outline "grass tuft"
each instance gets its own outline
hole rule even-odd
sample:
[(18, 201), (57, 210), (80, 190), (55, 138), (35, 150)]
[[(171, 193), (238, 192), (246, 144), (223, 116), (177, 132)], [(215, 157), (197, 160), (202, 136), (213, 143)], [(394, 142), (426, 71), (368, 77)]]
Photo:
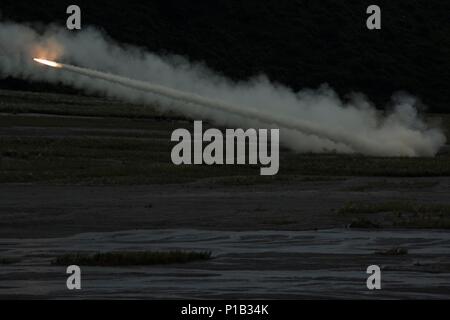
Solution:
[(20, 259), (14, 258), (0, 258), (0, 265), (7, 265), (14, 264), (20, 262)]
[(419, 204), (414, 202), (402, 201), (389, 201), (391, 202), (376, 203), (348, 202), (338, 210), (338, 214), (347, 214), (374, 213), (391, 212), (399, 214), (404, 213), (412, 213), (423, 214), (430, 213), (439, 215), (443, 214), (450, 215), (450, 205), (446, 204)]
[(399, 201), (393, 201), (382, 203), (370, 203), (348, 202), (338, 210), (338, 214), (351, 216), (356, 215), (353, 221), (349, 226), (352, 228), (377, 228), (384, 227), (409, 228), (450, 229), (450, 205), (446, 204), (421, 204), (413, 202)]
[(406, 189), (411, 190), (432, 188), (438, 185), (440, 183), (437, 181), (406, 181), (392, 182), (385, 180), (380, 181), (375, 181), (362, 185), (350, 187), (348, 190), (350, 191), (359, 192), (373, 191), (380, 190), (389, 190)]
[(96, 266), (136, 266), (149, 265), (166, 264), (185, 263), (194, 261), (211, 260), (211, 252), (175, 251), (162, 252), (160, 251), (143, 251), (141, 252), (110, 252), (90, 254), (84, 253), (72, 253), (63, 255), (56, 258), (52, 261), (52, 265), (66, 266), (71, 265)]
[(408, 254), (408, 250), (405, 248), (397, 247), (386, 250), (374, 252), (378, 255), (393, 256), (399, 256), (406, 255)]

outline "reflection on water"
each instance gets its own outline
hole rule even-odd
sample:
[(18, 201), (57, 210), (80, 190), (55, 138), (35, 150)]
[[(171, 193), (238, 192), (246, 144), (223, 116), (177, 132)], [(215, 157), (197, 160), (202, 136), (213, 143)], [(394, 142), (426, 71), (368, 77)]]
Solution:
[[(263, 231), (241, 232), (187, 230), (144, 230), (107, 233), (88, 233), (66, 238), (17, 240), (13, 239), (0, 239), (1, 257), (16, 258), (21, 262), (0, 267), (0, 297), (23, 296), (42, 297), (125, 298), (380, 298), (450, 298), (450, 232), (427, 230), (367, 231), (334, 229), (319, 231)], [(182, 265), (116, 268), (94, 267), (82, 267), (82, 291), (70, 292), (65, 289), (65, 268), (50, 266), (50, 260), (57, 255), (69, 252), (125, 250), (163, 250), (167, 249), (205, 250), (213, 252), (214, 259), (206, 262), (196, 262)], [(376, 263), (382, 267), (382, 290), (375, 292), (366, 290), (366, 267)], [(374, 254), (395, 247), (408, 248), (408, 254), (404, 256), (385, 256)]]

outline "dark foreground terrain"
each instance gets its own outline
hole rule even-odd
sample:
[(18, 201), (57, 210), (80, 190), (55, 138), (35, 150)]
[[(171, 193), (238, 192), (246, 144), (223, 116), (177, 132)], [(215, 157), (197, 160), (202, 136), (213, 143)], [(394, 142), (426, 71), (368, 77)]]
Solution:
[[(206, 298), (213, 297), (254, 298), (363, 297), (394, 298), (450, 298), (450, 240), (446, 231), (450, 228), (450, 155), (445, 150), (435, 158), (370, 158), (359, 156), (296, 154), (287, 150), (281, 151), (280, 174), (274, 178), (259, 177), (259, 168), (242, 166), (210, 167), (203, 166), (177, 167), (170, 163), (170, 136), (173, 129), (192, 126), (192, 121), (173, 115), (159, 115), (151, 107), (129, 105), (97, 98), (22, 92), (0, 91), (0, 298), (22, 297), (45, 298), (67, 297), (118, 298)], [(84, 290), (75, 293), (65, 290), (65, 268), (51, 265), (53, 259), (62, 254), (80, 252), (89, 253), (119, 250), (170, 250), (212, 251), (212, 260), (166, 266), (114, 267), (83, 267)], [(365, 269), (372, 264), (381, 265), (383, 272), (383, 290), (376, 293), (367, 291)], [(431, 118), (440, 118), (444, 127), (450, 128), (449, 117), (428, 114)]]
[[(450, 295), (450, 238), (448, 232), (433, 230), (421, 231), (417, 230), (375, 231), (336, 229), (317, 231), (251, 231), (241, 232), (221, 231), (177, 230), (158, 230), (125, 231), (113, 233), (88, 233), (65, 238), (39, 239), (0, 239), (0, 246), (7, 248), (6, 253), (15, 262), (0, 267), (0, 298), (93, 298), (97, 299), (114, 298), (176, 298), (204, 299), (237, 298), (270, 298), (274, 299), (341, 298), (371, 299), (380, 298), (448, 299)], [(82, 266), (82, 290), (73, 292), (66, 289), (65, 267), (51, 265), (52, 257), (69, 252), (88, 252), (118, 250), (130, 252), (138, 250), (174, 250), (210, 250), (213, 255), (212, 260), (182, 264), (126, 267)], [(368, 291), (366, 285), (366, 268), (374, 263), (382, 268), (382, 291)], [(405, 255), (390, 255), (382, 252), (389, 252), (393, 246), (400, 246), (409, 250)]]

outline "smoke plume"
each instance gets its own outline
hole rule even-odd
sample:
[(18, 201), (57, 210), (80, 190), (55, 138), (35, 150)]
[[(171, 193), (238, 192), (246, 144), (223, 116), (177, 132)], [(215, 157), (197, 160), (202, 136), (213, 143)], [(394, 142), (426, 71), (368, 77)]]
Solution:
[[(296, 92), (285, 86), (271, 82), (263, 75), (244, 82), (234, 82), (213, 72), (200, 64), (194, 64), (179, 56), (162, 57), (132, 46), (125, 46), (116, 43), (94, 28), (84, 28), (82, 32), (71, 33), (64, 28), (53, 26), (41, 27), (39, 31), (29, 26), (5, 22), (0, 24), (0, 77), (11, 76), (24, 79), (66, 84), (90, 93), (98, 93), (128, 102), (152, 104), (162, 112), (174, 110), (195, 119), (209, 120), (218, 125), (234, 127), (280, 127), (282, 143), (291, 149), (302, 152), (325, 152), (358, 153), (374, 156), (434, 156), (445, 143), (445, 137), (440, 129), (431, 127), (420, 118), (415, 107), (415, 98), (408, 96), (396, 96), (390, 112), (380, 113), (362, 94), (354, 94), (350, 101), (344, 103), (331, 88), (325, 85), (316, 90), (303, 90)], [(103, 77), (101, 80), (78, 74), (44, 68), (33, 62), (33, 57), (66, 62), (92, 69), (118, 75), (111, 78), (140, 83), (144, 82), (159, 88), (170, 88), (187, 95), (180, 99), (143, 88), (136, 90), (129, 85)], [(193, 96), (201, 100), (184, 99)]]

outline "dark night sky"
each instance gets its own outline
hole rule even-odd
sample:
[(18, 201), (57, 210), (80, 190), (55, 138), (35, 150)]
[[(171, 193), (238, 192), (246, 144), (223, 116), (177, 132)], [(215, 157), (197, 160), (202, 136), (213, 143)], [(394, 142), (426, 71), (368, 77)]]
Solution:
[[(384, 104), (395, 91), (404, 90), (416, 95), (435, 111), (449, 111), (450, 91), (448, 87), (450, 80), (450, 2), (433, 0), (425, 1), (416, 0), (376, 1), (382, 9), (382, 31), (368, 31), (365, 26), (366, 8), (372, 2), (355, 0), (337, 1), (327, 0), (269, 1), (251, 0), (185, 1), (181, 0), (125, 1), (76, 1), (82, 7), (83, 26), (94, 25), (101, 28), (118, 41), (142, 46), (159, 53), (174, 53), (189, 57), (192, 61), (202, 61), (215, 70), (235, 79), (244, 79), (263, 72), (272, 79), (297, 89), (308, 87), (316, 87), (325, 82), (343, 94), (353, 91), (362, 91), (378, 104)], [(49, 0), (36, 2), (9, 0), (2, 0), (0, 7), (3, 19), (19, 22), (51, 22), (65, 25), (65, 9), (72, 1)], [(30, 85), (9, 79), (0, 83), (1, 87), (18, 88)]]

